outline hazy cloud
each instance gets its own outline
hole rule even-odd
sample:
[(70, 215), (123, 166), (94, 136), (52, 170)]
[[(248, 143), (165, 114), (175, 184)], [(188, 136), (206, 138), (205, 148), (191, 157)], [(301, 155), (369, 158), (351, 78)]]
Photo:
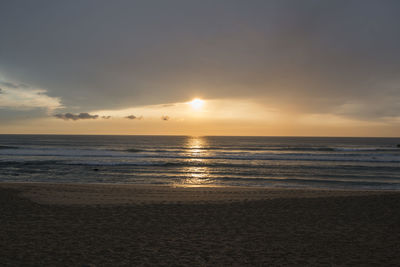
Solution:
[(110, 119), (112, 117), (110, 116), (103, 116), (100, 118), (105, 119)]
[(15, 110), (24, 110), (41, 109), (45, 109), (49, 111), (62, 107), (61, 100), (57, 97), (53, 97), (49, 96), (47, 90), (30, 87), (24, 84), (18, 84), (4, 81), (0, 81), (0, 83), (3, 87), (0, 90), (0, 108)]
[(30, 87), (24, 84), (20, 84), (9, 82), (4, 81), (0, 81), (0, 85), (2, 85), (2, 86), (15, 89), (20, 88), (28, 88)]
[(65, 120), (75, 120), (73, 121), (84, 119), (96, 119), (100, 116), (96, 115), (92, 115), (88, 113), (83, 113), (75, 114), (69, 113), (65, 113), (63, 114), (55, 114), (54, 117)]
[(166, 121), (170, 120), (170, 117), (165, 115), (164, 114), (161, 118), (161, 120)]
[[(230, 0), (212, 1), (99, 1), (61, 1), (55, 5), (26, 1), (22, 4), (18, 1), (3, 1), (0, 11), (2, 21), (0, 36), (8, 36), (0, 41), (1, 58), (0, 72), (16, 81), (34, 82), (36, 87), (48, 89), (47, 96), (60, 97), (67, 108), (75, 107), (90, 110), (120, 109), (137, 106), (184, 102), (194, 97), (213, 98), (237, 98), (256, 99), (265, 106), (283, 110), (290, 109), (298, 113), (334, 113), (351, 117), (363, 116), (369, 120), (379, 120), (382, 116), (399, 115), (400, 31), (400, 0), (338, 0), (332, 1), (306, 0), (234, 1)], [(35, 36), (35, 41), (27, 45), (15, 45), (21, 42), (21, 36)], [(20, 89), (20, 83), (3, 83), (3, 87)], [(104, 13), (110, 18), (104, 21)]]
[(176, 105), (174, 104), (164, 104), (161, 106), (167, 108), (168, 107), (172, 107)]

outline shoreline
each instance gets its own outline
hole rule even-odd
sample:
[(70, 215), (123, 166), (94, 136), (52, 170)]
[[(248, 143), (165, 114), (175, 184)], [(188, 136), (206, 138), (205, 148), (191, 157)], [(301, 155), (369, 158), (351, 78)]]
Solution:
[(59, 183), (37, 182), (0, 182), (0, 188), (17, 190), (19, 195), (32, 201), (41, 204), (64, 205), (118, 205), (141, 204), (163, 204), (186, 203), (192, 204), (197, 203), (222, 203), (256, 201), (270, 200), (283, 198), (283, 199), (342, 197), (363, 196), (396, 194), (400, 195), (400, 191), (392, 190), (361, 190), (339, 189), (294, 188), (275, 188), (232, 186), (192, 186), (170, 185), (123, 184), (99, 183)]

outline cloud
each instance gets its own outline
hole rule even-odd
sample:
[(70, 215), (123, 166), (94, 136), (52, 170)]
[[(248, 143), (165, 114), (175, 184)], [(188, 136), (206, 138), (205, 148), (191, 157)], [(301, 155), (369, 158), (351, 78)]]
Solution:
[(63, 106), (59, 97), (53, 97), (49, 96), (47, 90), (34, 88), (24, 84), (18, 84), (4, 81), (0, 81), (0, 84), (3, 86), (0, 90), (0, 108), (10, 109), (15, 110), (20, 110), (45, 109), (49, 112), (53, 111), (55, 109), (63, 107)]
[(55, 114), (54, 117), (65, 120), (72, 120), (77, 121), (75, 120), (90, 119), (96, 119), (100, 116), (96, 115), (92, 115), (88, 113), (80, 113), (78, 114), (66, 113), (64, 114)]
[(175, 106), (177, 104), (168, 103), (170, 104), (163, 104), (162, 107), (166, 107), (166, 108)]
[(142, 120), (143, 118), (143, 116), (140, 116), (138, 117), (134, 115), (130, 115), (125, 117), (123, 117), (131, 120), (136, 120), (134, 119), (138, 120)]
[[(335, 1), (296, 0), (276, 1), (170, 1), (158, 1), (156, 6), (152, 1), (112, 1), (99, 0), (94, 3), (90, 1), (64, 1), (56, 5), (25, 4), (27, 8), (20, 8), (17, 1), (9, 1), (2, 6), (0, 13), (4, 27), (0, 27), (0, 36), (8, 36), (0, 41), (0, 51), (8, 51), (1, 56), (1, 72), (20, 81), (34, 81), (40, 88), (48, 88), (52, 96), (61, 96), (64, 105), (92, 110), (118, 109), (166, 103), (184, 102), (196, 96), (213, 99), (221, 98), (256, 99), (268, 107), (294, 110), (298, 113), (328, 113), (337, 112), (345, 116), (359, 116), (364, 114), (375, 100), (383, 104), (368, 110), (369, 119), (379, 119), (383, 113), (398, 114), (400, 89), (393, 90), (390, 83), (400, 84), (397, 80), (400, 69), (400, 1), (391, 0)], [(35, 36), (35, 41), (27, 45), (14, 45), (20, 42), (21, 36)], [(59, 14), (48, 19), (48, 27), (43, 27), (43, 17), (47, 14)], [(94, 24), (99, 28), (93, 34), (89, 34)], [(22, 87), (17, 83), (6, 83), (10, 87)], [(105, 20), (101, 14), (107, 14), (110, 19)], [(156, 19), (148, 20), (150, 14)]]
[(136, 119), (137, 117), (134, 115), (130, 115), (125, 117), (125, 118), (132, 120)]
[(103, 116), (100, 118), (105, 119), (110, 119), (112, 117), (110, 116)]
[(4, 81), (0, 81), (0, 85), (4, 86), (4, 87), (16, 89), (21, 88), (28, 88), (30, 87), (24, 84), (20, 84), (9, 82)]
[(161, 120), (166, 121), (170, 120), (170, 117), (165, 115), (164, 114), (161, 118)]

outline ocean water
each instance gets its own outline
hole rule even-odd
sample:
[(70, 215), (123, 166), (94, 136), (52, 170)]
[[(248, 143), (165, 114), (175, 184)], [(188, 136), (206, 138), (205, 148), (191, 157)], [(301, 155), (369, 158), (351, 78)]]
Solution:
[(306, 188), (399, 190), (400, 186), (400, 150), (397, 146), (400, 142), (400, 138), (326, 138), (304, 137), (202, 137), (180, 136), (78, 136), (56, 135), (0, 135), (0, 181), (15, 182), (103, 183), (136, 184), (162, 184), (180, 186), (244, 186)]

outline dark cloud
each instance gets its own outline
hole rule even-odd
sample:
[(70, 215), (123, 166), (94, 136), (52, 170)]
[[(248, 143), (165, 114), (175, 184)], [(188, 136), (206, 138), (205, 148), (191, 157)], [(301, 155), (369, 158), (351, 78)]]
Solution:
[(131, 120), (139, 120), (143, 119), (143, 116), (140, 116), (138, 117), (134, 115), (131, 115), (124, 117)]
[(164, 114), (161, 118), (161, 120), (166, 121), (170, 120), (170, 117), (165, 115)]
[(16, 89), (21, 88), (28, 88), (30, 87), (24, 84), (18, 84), (9, 82), (1, 81), (0, 80), (0, 85), (4, 86), (5, 87)]
[(130, 116), (126, 116), (125, 118), (133, 120), (137, 118), (135, 115), (128, 115)]
[(55, 114), (54, 117), (65, 120), (72, 120), (77, 121), (75, 120), (90, 119), (96, 119), (100, 116), (96, 115), (92, 115), (88, 113), (80, 113), (78, 114), (66, 113), (64, 114)]
[[(0, 36), (8, 36), (0, 41), (0, 72), (13, 81), (22, 81), (47, 90), (50, 96), (59, 96), (66, 107), (76, 107), (91, 110), (122, 108), (141, 105), (184, 102), (196, 96), (206, 98), (238, 98), (257, 99), (266, 106), (280, 109), (290, 107), (297, 112), (316, 113), (336, 113), (346, 116), (376, 118), (399, 115), (400, 31), (400, 0), (337, 0), (333, 1), (303, 0), (238, 1), (234, 0), (171, 1), (63, 1), (56, 4), (49, 0), (20, 2), (18, 1), (2, 1)], [(371, 108), (375, 102), (382, 103)]]
[(3, 92), (2, 88), (0, 88), (0, 94), (4, 93)]

